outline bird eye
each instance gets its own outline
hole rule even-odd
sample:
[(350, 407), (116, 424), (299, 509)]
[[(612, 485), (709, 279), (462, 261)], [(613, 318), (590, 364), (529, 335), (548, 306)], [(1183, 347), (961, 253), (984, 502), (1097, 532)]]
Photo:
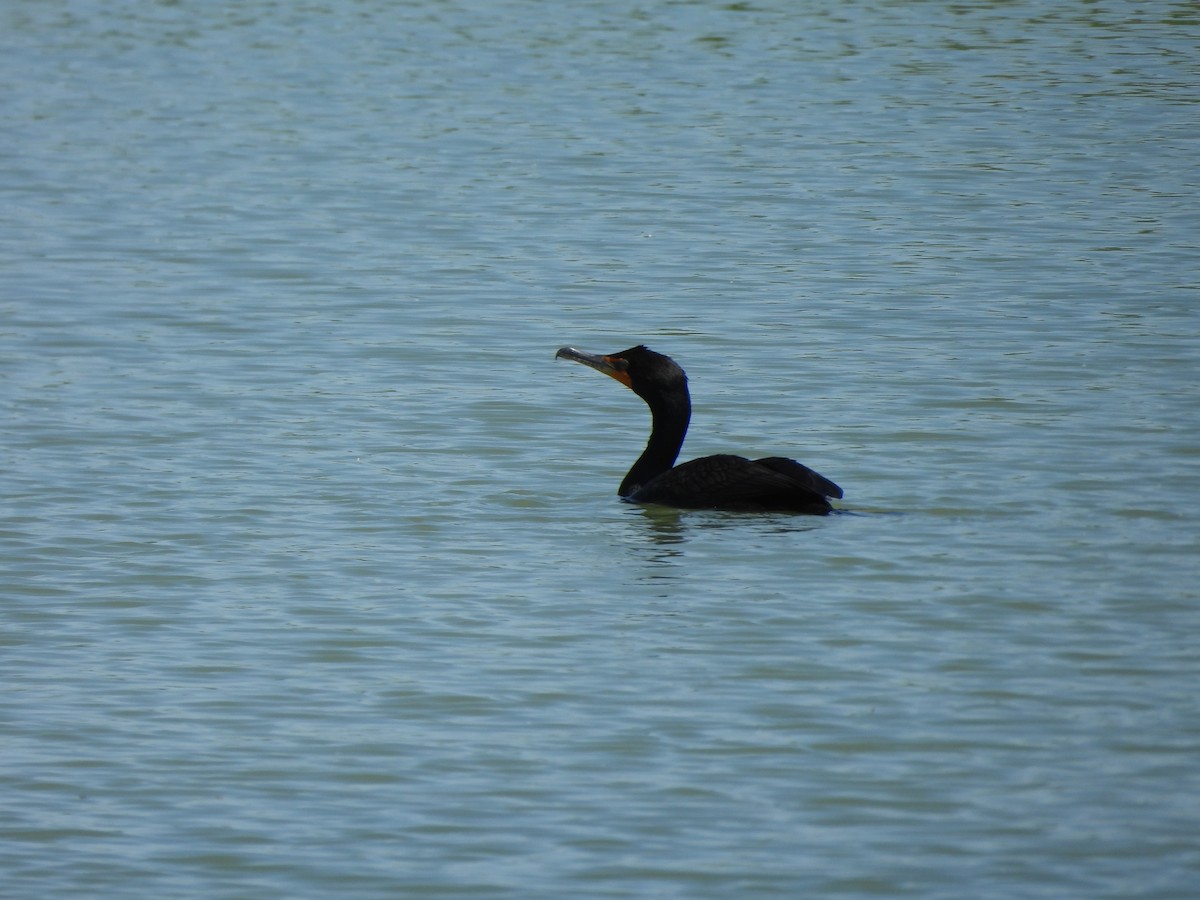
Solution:
[(629, 365), (628, 361), (623, 358), (617, 357), (608, 357), (608, 360), (615, 370), (623, 372), (628, 370)]

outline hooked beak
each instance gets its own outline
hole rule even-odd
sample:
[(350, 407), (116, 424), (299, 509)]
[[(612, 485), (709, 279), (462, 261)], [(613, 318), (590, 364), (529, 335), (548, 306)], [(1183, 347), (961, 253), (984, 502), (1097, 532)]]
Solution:
[(585, 352), (571, 347), (562, 347), (556, 353), (555, 359), (561, 358), (580, 363), (603, 373), (613, 378), (628, 387), (632, 387), (631, 380), (628, 373), (628, 362), (620, 357), (602, 355)]

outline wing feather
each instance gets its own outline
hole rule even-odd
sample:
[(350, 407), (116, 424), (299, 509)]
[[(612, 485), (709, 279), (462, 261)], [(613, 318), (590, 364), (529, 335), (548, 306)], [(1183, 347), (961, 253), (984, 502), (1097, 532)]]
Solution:
[(753, 461), (743, 457), (725, 454), (700, 458), (681, 464), (651, 480), (626, 499), (640, 503), (656, 503), (686, 508), (718, 508), (752, 510), (788, 510), (821, 514), (831, 510), (827, 497), (842, 497), (842, 491), (837, 485), (805, 466), (790, 459), (775, 457)]

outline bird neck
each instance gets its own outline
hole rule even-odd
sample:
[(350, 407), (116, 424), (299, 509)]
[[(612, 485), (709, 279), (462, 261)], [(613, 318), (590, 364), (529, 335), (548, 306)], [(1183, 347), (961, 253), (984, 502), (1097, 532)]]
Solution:
[(685, 394), (681, 397), (659, 399), (654, 402), (647, 400), (652, 414), (652, 429), (646, 448), (624, 478), (618, 492), (621, 497), (628, 497), (654, 478), (673, 467), (684, 441), (690, 420), (690, 398)]

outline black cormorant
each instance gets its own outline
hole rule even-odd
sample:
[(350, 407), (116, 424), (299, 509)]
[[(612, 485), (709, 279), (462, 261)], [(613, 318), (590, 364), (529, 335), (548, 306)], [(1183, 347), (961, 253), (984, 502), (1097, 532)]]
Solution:
[(603, 372), (631, 389), (648, 404), (653, 418), (648, 445), (622, 481), (617, 493), (626, 501), (695, 509), (727, 509), (749, 511), (787, 511), (818, 515), (828, 514), (832, 508), (828, 498), (841, 498), (844, 494), (838, 485), (800, 463), (780, 456), (754, 460), (721, 453), (674, 465), (687, 431), (692, 410), (685, 372), (672, 359), (640, 345), (608, 356), (584, 352), (570, 347), (559, 348), (555, 357), (575, 361)]

